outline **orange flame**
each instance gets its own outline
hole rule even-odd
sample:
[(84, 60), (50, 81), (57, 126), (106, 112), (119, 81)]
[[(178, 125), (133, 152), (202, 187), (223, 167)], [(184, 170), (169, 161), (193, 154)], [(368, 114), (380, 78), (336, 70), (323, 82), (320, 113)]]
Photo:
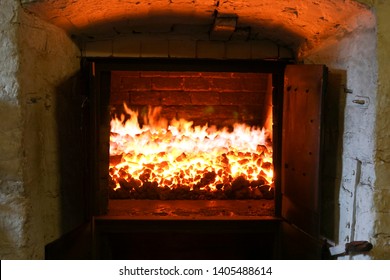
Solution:
[(153, 182), (161, 187), (175, 188), (179, 186), (187, 186), (191, 189), (195, 188), (206, 189), (212, 192), (231, 184), (236, 179), (241, 177), (250, 182), (257, 182), (250, 185), (273, 185), (272, 147), (270, 141), (269, 131), (244, 124), (234, 124), (233, 129), (224, 128), (218, 129), (214, 126), (193, 126), (193, 122), (182, 119), (173, 119), (169, 122), (165, 119), (160, 117), (161, 107), (149, 108), (148, 114), (144, 118), (144, 125), (141, 127), (138, 121), (138, 112), (132, 111), (124, 104), (125, 112), (131, 117), (125, 122), (125, 115), (111, 120), (110, 150), (110, 175), (116, 186), (114, 190), (121, 188), (121, 181), (137, 180), (141, 186), (143, 182)]

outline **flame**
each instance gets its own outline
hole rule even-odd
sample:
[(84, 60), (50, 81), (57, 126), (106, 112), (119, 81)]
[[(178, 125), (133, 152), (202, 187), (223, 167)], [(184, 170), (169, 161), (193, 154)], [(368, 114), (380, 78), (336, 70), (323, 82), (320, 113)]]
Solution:
[(115, 183), (115, 190), (119, 189), (126, 182), (136, 182), (137, 187), (147, 182), (151, 182), (158, 186), (173, 189), (179, 186), (186, 186), (190, 188), (206, 189), (212, 192), (230, 185), (238, 178), (242, 178), (249, 182), (251, 186), (260, 185), (266, 185), (273, 186), (272, 146), (269, 140), (271, 135), (268, 130), (237, 123), (230, 129), (226, 127), (219, 129), (215, 126), (193, 126), (193, 122), (182, 119), (173, 119), (169, 121), (160, 117), (161, 107), (149, 108), (148, 113), (144, 118), (142, 127), (138, 122), (139, 112), (130, 110), (124, 103), (124, 109), (129, 118), (125, 121), (126, 116), (122, 114), (120, 118), (114, 117), (111, 121), (110, 148), (110, 160), (109, 173), (111, 178)]

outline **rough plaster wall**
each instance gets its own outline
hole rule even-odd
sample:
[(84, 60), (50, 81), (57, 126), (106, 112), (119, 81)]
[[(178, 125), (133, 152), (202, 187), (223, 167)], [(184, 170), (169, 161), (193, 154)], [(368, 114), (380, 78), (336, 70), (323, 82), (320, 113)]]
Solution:
[[(82, 212), (65, 222), (64, 215), (60, 216), (64, 209), (59, 173), (58, 145), (59, 141), (56, 124), (58, 108), (54, 102), (59, 86), (79, 69), (78, 50), (62, 30), (47, 24), (23, 12), (20, 8), (18, 0), (1, 0), (0, 21), (0, 167), (0, 259), (44, 259), (44, 245), (57, 238), (80, 222)], [(70, 98), (62, 98), (66, 101)]]
[(235, 35), (242, 36), (242, 31), (250, 27), (249, 38), (254, 40), (269, 39), (289, 47), (294, 48), (301, 46), (306, 50), (318, 47), (328, 36), (337, 36), (341, 38), (353, 30), (365, 25), (364, 17), (357, 17), (367, 12), (364, 6), (359, 4), (352, 0), (306, 0), (302, 1), (282, 0), (226, 0), (222, 1), (212, 0), (147, 0), (143, 1), (97, 0), (82, 1), (64, 0), (21, 0), (25, 7), (50, 22), (66, 30), (77, 37), (85, 38), (106, 39), (115, 37), (119, 35), (146, 34), (153, 36), (159, 35), (188, 34), (192, 35), (198, 31), (206, 35), (210, 29), (214, 19), (214, 12), (227, 15), (238, 14), (237, 26), (242, 30)]
[[(67, 190), (64, 191), (63, 176), (67, 175), (62, 167), (64, 148), (61, 144), (66, 141), (67, 136), (71, 138), (74, 131), (69, 131), (69, 127), (61, 127), (65, 114), (70, 114), (66, 118), (71, 122), (75, 121), (79, 115), (72, 117), (72, 111), (67, 111), (62, 108), (67, 107), (70, 102), (77, 103), (77, 96), (71, 85), (73, 77), (79, 70), (79, 52), (74, 44), (63, 31), (27, 13), (20, 11), (19, 47), (20, 57), (20, 67), (19, 71), (20, 93), (25, 112), (24, 143), (26, 160), (24, 172), (25, 184), (29, 197), (32, 202), (31, 225), (31, 233), (37, 238), (37, 242), (43, 251), (44, 245), (58, 238), (67, 231), (80, 224), (84, 213), (69, 213), (69, 207), (65, 205)], [(76, 168), (80, 166), (76, 160), (73, 165), (69, 163), (69, 168)], [(80, 184), (80, 176), (73, 185)], [(75, 204), (74, 209), (80, 210), (79, 205)], [(76, 169), (73, 174), (79, 174)], [(71, 148), (77, 149), (77, 145)], [(74, 144), (69, 140), (70, 145)]]
[[(304, 59), (306, 63), (319, 63), (326, 64), (330, 69), (330, 76), (342, 73), (345, 84), (341, 83), (339, 85), (340, 100), (345, 100), (338, 105), (343, 113), (340, 117), (340, 135), (342, 143), (342, 153), (339, 157), (338, 177), (335, 181), (337, 190), (336, 194), (338, 201), (338, 210), (340, 219), (338, 227), (338, 237), (336, 241), (340, 244), (356, 240), (367, 240), (373, 243), (376, 249), (368, 255), (353, 256), (354, 259), (375, 258), (385, 257), (379, 251), (375, 222), (378, 217), (378, 206), (374, 198), (381, 191), (376, 182), (375, 160), (376, 133), (375, 129), (377, 97), (377, 88), (378, 70), (376, 48), (376, 30), (372, 28), (351, 34), (335, 44), (330, 44), (323, 48), (311, 53)], [(357, 104), (363, 100), (365, 104)], [(333, 84), (333, 89), (337, 88)]]
[(18, 53), (16, 40), (17, 36), (17, 24), (18, 6), (16, 1), (6, 1), (2, 0), (0, 12), (0, 121), (0, 234), (0, 259), (19, 259), (34, 255), (33, 250), (29, 247), (30, 243), (25, 233), (28, 207), (29, 203), (25, 191), (22, 169), (23, 164), (22, 137), (23, 131), (22, 112), (19, 96), (19, 84), (17, 78), (17, 73), (19, 65)]
[[(388, 78), (390, 75), (390, 70), (388, 66), (390, 59), (390, 54), (389, 50), (390, 42), (390, 21), (388, 16), (390, 12), (390, 3), (387, 1), (365, 0), (359, 0), (359, 2), (369, 5), (375, 11), (376, 21), (376, 35), (372, 34), (371, 45), (367, 43), (361, 42), (362, 45), (357, 44), (356, 48), (361, 48), (361, 56), (354, 59), (358, 70), (364, 71), (365, 67), (359, 67), (360, 64), (369, 64), (368, 58), (372, 55), (372, 48), (375, 44), (375, 56), (370, 58), (372, 67), (365, 70), (371, 70), (372, 80), (377, 79), (376, 85), (364, 86), (365, 80), (360, 83), (362, 87), (361, 94), (375, 97), (370, 100), (370, 106), (376, 106), (375, 118), (367, 129), (367, 131), (363, 131), (355, 140), (372, 138), (373, 157), (372, 155), (373, 164), (362, 164), (362, 170), (360, 184), (358, 187), (356, 202), (360, 204), (364, 203), (365, 207), (360, 209), (357, 213), (363, 218), (357, 220), (356, 228), (364, 228), (363, 235), (367, 234), (370, 241), (374, 243), (374, 247), (369, 256), (374, 259), (390, 259), (390, 170), (390, 121), (388, 116), (390, 115), (390, 82)], [(357, 161), (353, 158), (346, 161), (344, 165), (344, 175), (351, 174), (353, 166), (348, 167), (348, 163)], [(332, 62), (337, 65), (337, 60), (333, 51), (331, 54), (324, 62)], [(367, 73), (361, 73), (355, 79), (368, 78)], [(363, 88), (370, 87), (365, 94)], [(357, 116), (356, 120), (362, 120), (362, 116)], [(373, 69), (375, 61), (377, 69)], [(368, 47), (368, 53), (363, 47)], [(347, 234), (348, 230), (343, 233)], [(366, 121), (364, 125), (368, 125)], [(364, 236), (357, 236), (363, 238)]]
[[(355, 142), (366, 139), (373, 150), (372, 163), (361, 163), (360, 183), (354, 185), (358, 185), (356, 203), (365, 206), (358, 209), (357, 214), (356, 232), (360, 227), (364, 231), (356, 237), (361, 238), (367, 237), (370, 241), (374, 243), (374, 247), (370, 254), (372, 259), (390, 259), (390, 140), (390, 117), (390, 83), (389, 79), (390, 71), (388, 64), (390, 60), (390, 21), (388, 16), (390, 12), (390, 5), (389, 1), (365, 0), (358, 0), (372, 8), (376, 17), (376, 34), (368, 35), (370, 42), (357, 42), (355, 48), (361, 48), (360, 56), (352, 58), (357, 70), (348, 68), (348, 72), (362, 71), (354, 78), (357, 80), (364, 79), (358, 84), (360, 89), (359, 94), (371, 97), (369, 107), (376, 107), (374, 120), (367, 122), (370, 118), (364, 118), (363, 126), (368, 129), (353, 137)], [(314, 62), (321, 63), (328, 63), (336, 68), (341, 66), (347, 70), (348, 63), (344, 65), (339, 65), (337, 53), (337, 49), (328, 48), (309, 58)], [(343, 177), (352, 182), (356, 177), (353, 171), (357, 163), (356, 158), (350, 158), (343, 162)], [(356, 123), (369, 114), (369, 109), (362, 116), (355, 115)], [(340, 223), (340, 237), (346, 236), (350, 231), (341, 229), (342, 225)], [(346, 190), (341, 190), (340, 197), (344, 194), (348, 196)], [(330, 55), (319, 60), (319, 55), (326, 55)], [(371, 71), (365, 74), (364, 70)], [(348, 211), (346, 206), (343, 211)], [(364, 85), (367, 81), (370, 85)], [(348, 112), (348, 102), (346, 109)], [(370, 80), (366, 79), (371, 76)], [(375, 46), (375, 50), (371, 49)], [(363, 48), (367, 47), (367, 51)], [(365, 63), (366, 67), (362, 67)]]

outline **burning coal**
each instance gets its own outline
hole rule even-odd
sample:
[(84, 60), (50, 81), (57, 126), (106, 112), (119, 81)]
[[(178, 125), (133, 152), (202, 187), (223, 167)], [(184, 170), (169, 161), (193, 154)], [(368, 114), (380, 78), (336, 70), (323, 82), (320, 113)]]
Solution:
[(182, 119), (173, 119), (169, 121), (160, 117), (161, 107), (149, 108), (148, 113), (143, 116), (143, 126), (139, 122), (139, 113), (130, 109), (125, 105), (123, 106), (128, 118), (123, 114), (120, 118), (114, 117), (111, 121), (110, 148), (110, 161), (109, 172), (111, 183), (111, 198), (166, 199), (244, 199), (273, 198), (273, 180), (272, 147), (270, 139), (270, 132), (263, 128), (259, 128), (237, 123), (231, 128), (224, 127), (220, 129), (214, 126), (193, 126), (193, 122)]

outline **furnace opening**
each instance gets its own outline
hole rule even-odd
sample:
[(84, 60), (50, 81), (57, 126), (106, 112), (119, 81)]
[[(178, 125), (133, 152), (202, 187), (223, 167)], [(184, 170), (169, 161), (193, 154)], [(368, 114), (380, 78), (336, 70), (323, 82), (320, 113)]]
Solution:
[(227, 61), (205, 60), (168, 60), (162, 59), (116, 60), (91, 62), (93, 103), (90, 114), (91, 121), (91, 187), (93, 212), (108, 217), (175, 219), (193, 218), (198, 219), (224, 218), (231, 219), (252, 219), (258, 217), (274, 217), (280, 213), (280, 192), (281, 128), (284, 70), (286, 62), (256, 61), (250, 62), (242, 60)]
[[(209, 237), (215, 234), (245, 234), (240, 226), (248, 226), (266, 236), (263, 243), (267, 256), (277, 255), (281, 217), (285, 217), (310, 234), (317, 235), (318, 229), (317, 213), (319, 186), (321, 123), (323, 84), (326, 68), (321, 65), (290, 65), (285, 62), (266, 61), (168, 60), (145, 60), (133, 60), (93, 61), (90, 68), (92, 77), (91, 136), (92, 189), (96, 214), (94, 221), (99, 236), (121, 240), (118, 247), (108, 240), (111, 249), (123, 252), (124, 236), (115, 235), (123, 231), (129, 234), (135, 230), (147, 231), (158, 224), (162, 231), (177, 232), (188, 238), (186, 227), (199, 232), (199, 238), (210, 240), (209, 245), (221, 244)], [(242, 253), (251, 259), (251, 247), (248, 243)], [(159, 236), (159, 229), (151, 234)], [(105, 248), (100, 248), (102, 254), (106, 254)], [(129, 249), (126, 253), (134, 257)]]
[(227, 72), (165, 72), (137, 71), (115, 72), (111, 74), (111, 87), (110, 106), (111, 110), (110, 133), (109, 196), (113, 199), (152, 199), (171, 200), (250, 199), (274, 199), (274, 189), (272, 149), (272, 74)]

